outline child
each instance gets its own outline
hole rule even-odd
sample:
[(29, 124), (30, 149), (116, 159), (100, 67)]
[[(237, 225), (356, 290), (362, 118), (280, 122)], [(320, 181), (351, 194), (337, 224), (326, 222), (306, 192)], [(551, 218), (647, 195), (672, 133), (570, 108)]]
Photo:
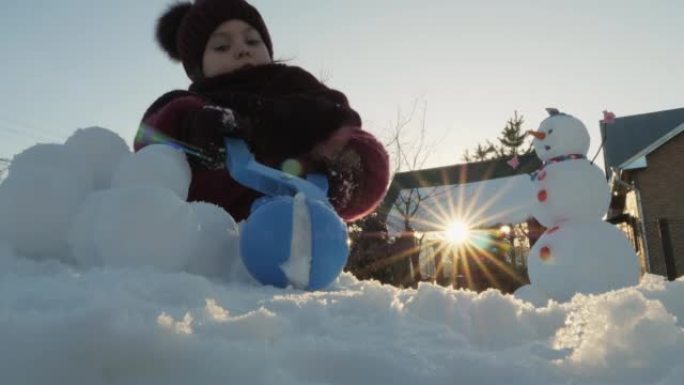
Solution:
[[(176, 142), (184, 143), (220, 159), (224, 135), (244, 137), (259, 162), (300, 176), (313, 172), (323, 172), (328, 176), (330, 187), (328, 196), (334, 208), (345, 221), (353, 221), (370, 213), (383, 197), (389, 178), (388, 156), (382, 145), (369, 133), (362, 130), (360, 117), (349, 105), (345, 95), (324, 85), (303, 69), (273, 62), (273, 50), (270, 35), (258, 11), (244, 0), (197, 0), (193, 3), (181, 3), (171, 6), (160, 18), (157, 25), (157, 41), (173, 60), (180, 61), (192, 82), (188, 91), (176, 90), (162, 96), (146, 111), (134, 146), (136, 151), (153, 141), (149, 138), (162, 135)], [(221, 206), (238, 221), (247, 217), (252, 203), (260, 194), (235, 182), (222, 165), (195, 161), (189, 156), (192, 172), (188, 200), (210, 202)]]

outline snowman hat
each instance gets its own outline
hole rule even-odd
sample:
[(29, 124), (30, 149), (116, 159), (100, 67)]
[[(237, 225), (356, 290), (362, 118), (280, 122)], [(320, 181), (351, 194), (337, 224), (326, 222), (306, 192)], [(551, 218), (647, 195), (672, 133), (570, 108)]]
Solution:
[(571, 115), (561, 112), (556, 108), (550, 107), (548, 108), (546, 108), (546, 110), (549, 115), (549, 117), (558, 116), (563, 116), (563, 115), (567, 116), (571, 116)]
[(564, 112), (562, 112), (558, 109), (554, 107), (549, 107), (545, 109), (549, 116), (544, 119), (541, 123), (543, 124), (545, 122), (550, 119), (561, 117), (564, 117), (573, 119), (578, 121), (583, 127), (583, 124), (579, 119), (572, 115)]

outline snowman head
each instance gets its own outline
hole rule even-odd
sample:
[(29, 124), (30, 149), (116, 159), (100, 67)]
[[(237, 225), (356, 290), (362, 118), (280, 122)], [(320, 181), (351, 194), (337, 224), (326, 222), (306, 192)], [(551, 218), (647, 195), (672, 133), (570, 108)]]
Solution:
[(547, 109), (550, 115), (549, 117), (542, 121), (538, 130), (529, 133), (535, 137), (532, 143), (539, 158), (544, 161), (560, 156), (573, 154), (586, 155), (588, 151), (590, 141), (589, 134), (584, 124), (576, 118), (570, 115), (558, 112), (556, 109)]

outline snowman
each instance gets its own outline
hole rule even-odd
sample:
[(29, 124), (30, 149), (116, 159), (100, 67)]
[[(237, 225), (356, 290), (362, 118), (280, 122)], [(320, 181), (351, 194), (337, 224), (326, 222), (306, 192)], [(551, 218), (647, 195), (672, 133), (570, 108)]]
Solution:
[(534, 138), (532, 144), (543, 166), (532, 175), (536, 197), (533, 215), (547, 230), (537, 241), (528, 256), (528, 273), (531, 284), (516, 291), (516, 296), (537, 303), (549, 298), (559, 301), (568, 301), (576, 293), (600, 293), (638, 284), (640, 274), (637, 256), (620, 230), (602, 220), (608, 208), (610, 200), (610, 191), (602, 171), (586, 158), (590, 141), (588, 131), (582, 122), (573, 116), (562, 113), (555, 109), (547, 109), (550, 116), (542, 122), (538, 130), (529, 132)]

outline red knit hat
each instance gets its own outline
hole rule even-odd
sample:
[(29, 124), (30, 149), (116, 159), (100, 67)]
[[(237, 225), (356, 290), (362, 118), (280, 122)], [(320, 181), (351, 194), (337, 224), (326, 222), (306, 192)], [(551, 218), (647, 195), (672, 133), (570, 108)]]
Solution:
[(182, 62), (186, 72), (190, 78), (194, 80), (202, 77), (202, 59), (206, 44), (210, 36), (220, 24), (226, 21), (235, 19), (244, 21), (258, 31), (272, 59), (273, 55), (272, 43), (266, 26), (258, 10), (244, 0), (197, 0), (193, 3), (184, 2), (171, 5), (159, 19), (157, 24), (156, 35), (157, 41), (165, 52), (174, 60)]

